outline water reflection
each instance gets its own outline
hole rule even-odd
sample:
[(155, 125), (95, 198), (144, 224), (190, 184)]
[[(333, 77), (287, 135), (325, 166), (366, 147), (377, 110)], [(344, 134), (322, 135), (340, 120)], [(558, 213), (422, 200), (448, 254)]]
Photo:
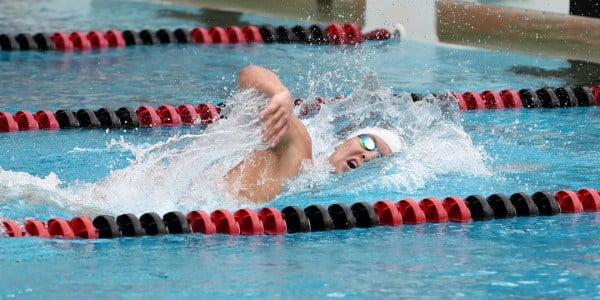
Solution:
[(600, 84), (600, 64), (585, 61), (573, 60), (567, 60), (568, 66), (563, 67), (556, 69), (547, 69), (542, 67), (520, 66), (515, 66), (511, 68), (511, 71), (520, 75), (529, 75), (543, 78), (552, 77), (556, 77), (564, 80), (565, 85), (586, 85), (591, 86)]
[(198, 9), (197, 13), (186, 11), (166, 9), (162, 9), (157, 12), (160, 17), (176, 18), (179, 19), (195, 21), (200, 24), (204, 24), (208, 27), (221, 26), (225, 25), (230, 26), (243, 26), (250, 25), (250, 23), (242, 20), (243, 13), (206, 8)]

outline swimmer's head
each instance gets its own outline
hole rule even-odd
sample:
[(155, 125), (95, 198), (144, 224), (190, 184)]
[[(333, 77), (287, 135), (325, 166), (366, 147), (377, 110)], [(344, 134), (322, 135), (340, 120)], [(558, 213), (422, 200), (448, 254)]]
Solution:
[(335, 150), (329, 158), (329, 162), (333, 165), (332, 173), (340, 173), (357, 168), (365, 162), (383, 156), (389, 155), (393, 153), (401, 151), (403, 147), (403, 143), (400, 137), (392, 131), (386, 129), (375, 127), (367, 127), (351, 133), (342, 143), (335, 148)]

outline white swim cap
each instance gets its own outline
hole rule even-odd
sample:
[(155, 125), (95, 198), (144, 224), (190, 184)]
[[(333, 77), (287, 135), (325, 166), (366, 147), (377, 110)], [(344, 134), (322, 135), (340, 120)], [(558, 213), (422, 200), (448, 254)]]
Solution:
[(350, 134), (347, 138), (351, 138), (363, 134), (367, 134), (374, 135), (380, 138), (386, 142), (390, 148), (392, 152), (399, 152), (404, 148), (404, 144), (401, 138), (393, 131), (377, 127), (365, 127), (367, 128), (360, 129)]

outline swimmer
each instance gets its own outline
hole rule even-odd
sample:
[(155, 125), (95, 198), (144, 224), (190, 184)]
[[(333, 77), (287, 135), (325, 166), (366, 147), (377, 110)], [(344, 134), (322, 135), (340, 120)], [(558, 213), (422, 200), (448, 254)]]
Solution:
[[(245, 159), (235, 166), (225, 175), (225, 179), (233, 193), (257, 203), (262, 203), (270, 201), (283, 191), (285, 181), (293, 178), (298, 174), (304, 161), (312, 160), (312, 143), (310, 135), (301, 121), (292, 113), (293, 103), (292, 95), (288, 89), (272, 71), (259, 66), (247, 66), (239, 72), (238, 85), (239, 90), (255, 89), (269, 98), (270, 102), (265, 109), (260, 112), (258, 117), (262, 122), (262, 141), (268, 144), (269, 148), (265, 150), (255, 150)], [(339, 173), (358, 168), (365, 162), (400, 151), (402, 144), (401, 139), (392, 131), (376, 127), (367, 127), (351, 133), (335, 150), (327, 160), (332, 166), (331, 173)]]

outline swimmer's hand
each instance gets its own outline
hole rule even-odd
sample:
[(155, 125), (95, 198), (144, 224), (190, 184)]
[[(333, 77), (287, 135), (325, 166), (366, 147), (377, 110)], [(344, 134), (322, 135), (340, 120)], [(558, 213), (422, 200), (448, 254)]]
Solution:
[(262, 128), (263, 134), (262, 141), (273, 147), (277, 146), (282, 140), (287, 133), (292, 121), (292, 96), (290, 92), (280, 80), (276, 74), (269, 70), (259, 66), (251, 65), (241, 69), (238, 79), (238, 86), (240, 89), (253, 88), (270, 98), (270, 102), (268, 106), (260, 112), (258, 117), (263, 123)]
[(262, 141), (269, 144), (271, 148), (274, 147), (280, 142), (282, 138), (287, 132), (290, 126), (290, 122), (292, 117), (292, 96), (288, 89), (284, 89), (272, 95), (270, 103), (266, 108), (259, 113), (259, 118), (263, 123), (262, 128), (263, 134)]

